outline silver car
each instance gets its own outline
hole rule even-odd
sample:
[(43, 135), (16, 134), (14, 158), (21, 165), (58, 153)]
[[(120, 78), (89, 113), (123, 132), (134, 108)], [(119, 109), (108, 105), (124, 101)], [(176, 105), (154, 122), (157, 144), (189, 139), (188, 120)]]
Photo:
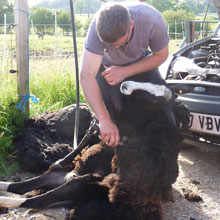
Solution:
[(165, 63), (161, 66), (160, 70), (163, 77), (169, 85), (176, 85), (181, 87), (178, 92), (179, 94), (178, 99), (188, 106), (191, 113), (190, 128), (190, 132), (185, 138), (184, 142), (190, 145), (216, 148), (220, 148), (220, 43), (219, 30), (220, 25), (218, 25), (213, 36), (204, 38), (194, 43), (189, 44), (171, 55)]

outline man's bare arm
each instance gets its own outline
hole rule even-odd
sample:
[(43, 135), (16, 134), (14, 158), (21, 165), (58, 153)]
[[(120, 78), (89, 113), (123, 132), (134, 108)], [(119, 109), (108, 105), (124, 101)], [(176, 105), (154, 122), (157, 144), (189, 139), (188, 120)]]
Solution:
[(119, 132), (117, 128), (111, 120), (108, 112), (103, 102), (99, 88), (95, 77), (101, 65), (102, 60), (102, 56), (97, 54), (92, 53), (84, 49), (82, 63), (81, 67), (80, 80), (82, 87), (84, 95), (89, 105), (90, 105), (99, 121), (100, 125), (101, 139), (109, 145), (114, 146), (118, 145), (119, 141)]
[(136, 74), (152, 70), (153, 69), (158, 67), (159, 66), (167, 59), (168, 55), (168, 44), (165, 48), (160, 51), (156, 52), (154, 52), (150, 55), (135, 63), (124, 67), (118, 66), (112, 66), (106, 69), (103, 73), (103, 75), (109, 84), (113, 86), (116, 85), (121, 82), (125, 79)]
[(104, 106), (104, 104), (101, 98), (101, 95), (95, 78), (101, 64), (102, 59), (101, 55), (94, 54), (86, 50), (83, 53), (83, 57), (81, 66), (80, 79), (84, 95), (88, 103), (92, 108), (94, 110), (95, 114), (99, 121), (102, 118), (108, 118), (109, 116)]

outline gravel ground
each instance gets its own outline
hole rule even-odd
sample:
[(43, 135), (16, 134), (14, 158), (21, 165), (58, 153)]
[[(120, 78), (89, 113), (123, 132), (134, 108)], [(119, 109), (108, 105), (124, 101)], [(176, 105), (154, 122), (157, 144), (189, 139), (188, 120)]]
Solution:
[[(180, 171), (179, 176), (176, 182), (173, 186), (174, 202), (166, 204), (163, 208), (164, 214), (164, 220), (220, 220), (220, 153), (208, 152), (201, 151), (197, 148), (193, 148), (191, 149), (186, 149), (182, 150), (179, 156), (179, 163)], [(199, 202), (189, 202), (184, 196), (184, 191), (192, 191), (203, 199)]]
[[(201, 151), (197, 148), (192, 148), (190, 149), (183, 149), (179, 156), (179, 163), (180, 171), (179, 176), (176, 182), (173, 186), (173, 193), (174, 201), (163, 205), (164, 220), (220, 220), (220, 153), (207, 152)], [(0, 220), (61, 220), (65, 220), (68, 210), (63, 208), (52, 209), (35, 212), (33, 210), (23, 209), (10, 209), (9, 213), (0, 215)], [(184, 193), (193, 191), (196, 196), (201, 197), (202, 201), (198, 202), (190, 202), (185, 198)]]

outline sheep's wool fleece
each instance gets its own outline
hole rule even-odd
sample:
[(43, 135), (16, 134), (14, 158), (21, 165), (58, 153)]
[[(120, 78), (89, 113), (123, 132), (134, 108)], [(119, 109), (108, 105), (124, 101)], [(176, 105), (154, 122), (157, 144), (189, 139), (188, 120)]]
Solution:
[(135, 206), (147, 204), (150, 202), (160, 200), (171, 188), (172, 183), (174, 183), (178, 174), (178, 169), (177, 158), (179, 151), (179, 142), (181, 137), (177, 130), (168, 127), (157, 122), (149, 123), (141, 136), (132, 139), (125, 144), (117, 146), (114, 158), (113, 159), (113, 168), (116, 174), (112, 176), (113, 180), (112, 186), (109, 193), (110, 201), (114, 202), (117, 201), (124, 203), (128, 203)]

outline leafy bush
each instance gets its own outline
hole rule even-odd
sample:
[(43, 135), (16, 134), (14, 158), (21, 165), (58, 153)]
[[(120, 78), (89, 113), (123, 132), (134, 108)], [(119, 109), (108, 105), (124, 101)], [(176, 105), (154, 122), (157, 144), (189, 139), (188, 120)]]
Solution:
[(84, 37), (86, 36), (87, 32), (88, 29), (91, 21), (92, 21), (93, 17), (92, 15), (90, 18), (81, 16), (80, 19), (81, 17), (82, 25), (79, 36)]
[(17, 167), (16, 163), (13, 161), (11, 153), (13, 152), (13, 146), (12, 141), (13, 137), (23, 126), (23, 121), (16, 107), (16, 104), (18, 100), (17, 93), (16, 88), (17, 90), (16, 81), (17, 79), (15, 75), (10, 75), (6, 73), (2, 73), (1, 75), (0, 82), (0, 95), (1, 93), (0, 102), (0, 175), (5, 174), (3, 175), (8, 174), (11, 172), (15, 171), (15, 167)]
[[(175, 22), (180, 24), (182, 21), (187, 20), (193, 20), (195, 19), (195, 15), (191, 12), (187, 12), (183, 10), (173, 11), (175, 10), (166, 10), (168, 11), (164, 11), (162, 14), (167, 25)], [(183, 32), (182, 31), (182, 26), (178, 24), (176, 32), (179, 33)], [(173, 25), (171, 25), (169, 31), (171, 32), (175, 32), (175, 26)], [(181, 36), (180, 36), (181, 38), (183, 37)]]
[(178, 23), (180, 23), (185, 20), (194, 20), (196, 15), (191, 12), (187, 12), (184, 10), (180, 10), (176, 11), (172, 10), (166, 10), (168, 11), (164, 11), (162, 14), (166, 23), (168, 24), (169, 23), (173, 23), (175, 21)]

